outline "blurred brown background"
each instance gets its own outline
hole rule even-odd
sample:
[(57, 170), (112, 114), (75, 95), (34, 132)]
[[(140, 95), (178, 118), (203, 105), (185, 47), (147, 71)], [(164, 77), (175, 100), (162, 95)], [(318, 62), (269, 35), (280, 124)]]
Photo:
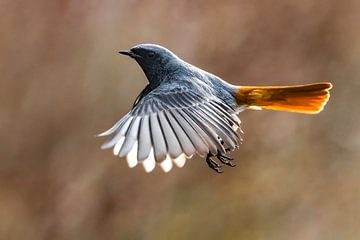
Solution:
[[(360, 239), (360, 233), (360, 108), (360, 1), (353, 0), (239, 1), (106, 1), (38, 0), (32, 1), (0, 0), (0, 239), (252, 239)], [(142, 168), (129, 169), (124, 160), (114, 157), (111, 151), (102, 151), (99, 147), (104, 140), (93, 136), (108, 128), (129, 110), (136, 96), (147, 82), (136, 62), (117, 54), (118, 50), (127, 49), (136, 44), (149, 42), (164, 45), (186, 60), (223, 78), (232, 83), (245, 85), (300, 84), (330, 80), (334, 85), (329, 103), (321, 114), (314, 116), (267, 111), (244, 112), (240, 114), (245, 132), (245, 142), (234, 155), (237, 160), (237, 168), (225, 168), (225, 174), (214, 174), (199, 157), (189, 160), (183, 169), (175, 169), (166, 175), (159, 168), (147, 175)]]

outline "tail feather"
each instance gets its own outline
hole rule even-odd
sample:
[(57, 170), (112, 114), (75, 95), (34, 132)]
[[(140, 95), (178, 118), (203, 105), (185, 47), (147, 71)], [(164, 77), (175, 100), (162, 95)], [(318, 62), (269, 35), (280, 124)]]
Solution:
[(329, 91), (332, 87), (332, 83), (325, 82), (323, 83), (318, 83), (305, 85), (287, 86), (243, 86), (239, 87), (235, 97), (238, 105), (242, 106), (244, 105), (251, 109), (256, 109), (261, 108), (273, 110), (314, 114), (318, 113), (322, 111), (330, 96)]

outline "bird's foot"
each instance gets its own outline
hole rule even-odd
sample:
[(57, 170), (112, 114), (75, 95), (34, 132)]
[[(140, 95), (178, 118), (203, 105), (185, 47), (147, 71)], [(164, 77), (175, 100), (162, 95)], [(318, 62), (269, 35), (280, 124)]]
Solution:
[(214, 161), (211, 157), (215, 156), (213, 154), (209, 152), (206, 158), (206, 161), (209, 167), (218, 173), (222, 173), (223, 171), (220, 170), (221, 166), (222, 165), (220, 165), (215, 161)]
[(233, 159), (234, 161), (234, 159), (223, 154), (219, 151), (218, 152), (216, 156), (220, 161), (221, 162), (226, 165), (231, 167), (235, 167), (236, 165), (231, 162)]
[[(218, 151), (216, 155), (213, 155), (210, 151), (208, 154), (206, 158), (206, 161), (209, 167), (218, 173), (222, 173), (223, 171), (219, 170), (222, 166), (214, 160), (211, 158), (215, 156), (221, 163), (231, 167), (235, 167), (236, 165), (232, 163), (232, 159), (233, 161), (234, 159)], [(231, 150), (226, 149), (226, 153), (227, 152)]]

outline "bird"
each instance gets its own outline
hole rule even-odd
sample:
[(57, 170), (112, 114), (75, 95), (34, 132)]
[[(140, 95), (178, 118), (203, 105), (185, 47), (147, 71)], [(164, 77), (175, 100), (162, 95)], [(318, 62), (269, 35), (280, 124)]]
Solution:
[(333, 87), (330, 82), (322, 82), (302, 85), (286, 86), (238, 86), (230, 84), (219, 77), (186, 62), (165, 47), (154, 44), (146, 43), (137, 45), (128, 50), (118, 52), (135, 60), (141, 68), (149, 82), (137, 97), (131, 110), (109, 129), (97, 136), (105, 136), (109, 138), (102, 144), (101, 149), (113, 149), (113, 154), (120, 157), (126, 157), (128, 165), (131, 169), (141, 163), (147, 173), (153, 171), (158, 164), (164, 172), (169, 172), (174, 166), (183, 167), (187, 159), (192, 158), (196, 154), (205, 159), (208, 166), (217, 173), (222, 173), (221, 167), (226, 166), (234, 167), (233, 159), (228, 154), (239, 148), (242, 142), (240, 120), (238, 114), (245, 110), (259, 110), (264, 109), (311, 114), (316, 114), (322, 111), (330, 96), (329, 90)]

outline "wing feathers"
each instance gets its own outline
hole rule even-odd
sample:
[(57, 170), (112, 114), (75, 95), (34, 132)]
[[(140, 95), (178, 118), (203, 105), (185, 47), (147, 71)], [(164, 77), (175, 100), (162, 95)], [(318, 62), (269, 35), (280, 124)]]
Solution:
[(162, 169), (164, 172), (168, 172), (172, 169), (173, 165), (172, 160), (170, 157), (171, 156), (167, 156), (165, 160), (160, 163), (160, 165)]
[(195, 108), (196, 110), (196, 111), (203, 121), (207, 122), (210, 127), (215, 130), (216, 134), (226, 143), (226, 145), (230, 147), (230, 149), (234, 149), (235, 148), (235, 144), (227, 134), (222, 130), (221, 126), (218, 125), (205, 111), (199, 108)]
[(228, 121), (215, 112), (210, 109), (208, 104), (205, 104), (203, 107), (204, 112), (225, 132), (229, 135), (228, 136), (233, 140), (231, 141), (235, 142), (237, 146), (238, 145), (238, 141), (240, 141), (236, 133), (231, 126)]
[(186, 156), (190, 156), (194, 154), (196, 150), (184, 131), (180, 126), (176, 120), (170, 112), (171, 111), (167, 112), (166, 111), (166, 115), (172, 128), (174, 131), (182, 148), (182, 149)]
[(184, 131), (187, 135), (191, 141), (193, 145), (199, 154), (199, 155), (203, 157), (207, 155), (209, 151), (209, 149), (207, 145), (197, 132), (193, 129), (194, 125), (192, 126), (189, 124), (184, 113), (181, 109), (177, 110), (178, 111), (173, 110), (172, 112), (180, 125), (181, 125)]
[[(113, 147), (114, 154), (121, 157), (126, 156), (129, 167), (134, 167), (141, 162), (146, 172), (151, 172), (158, 163), (162, 169), (166, 172), (170, 171), (175, 164), (179, 167), (184, 166), (186, 159), (197, 153), (201, 156), (205, 156), (210, 152), (214, 154), (226, 152), (226, 148), (233, 150), (238, 146), (241, 139), (237, 131), (240, 127), (240, 121), (234, 109), (226, 103), (219, 99), (213, 96), (203, 95), (193, 91), (185, 86), (177, 87), (170, 91), (167, 88), (165, 92), (159, 92), (159, 89), (155, 89), (142, 98), (133, 108), (131, 112), (126, 115), (112, 127), (98, 136), (103, 136), (112, 135), (112, 137), (102, 145), (103, 149)], [(157, 95), (152, 93), (157, 91)]]
[(129, 167), (131, 168), (135, 167), (138, 163), (137, 157), (138, 143), (137, 141), (136, 141), (133, 146), (131, 150), (126, 157), (127, 157), (127, 162)]
[(127, 130), (132, 121), (133, 118), (131, 117), (127, 119), (122, 126), (119, 126), (119, 127), (116, 131), (114, 136), (103, 144), (101, 147), (103, 149), (105, 149), (113, 147), (121, 138), (121, 137), (125, 136)]
[(180, 168), (182, 168), (184, 166), (186, 162), (186, 158), (184, 154), (181, 154), (181, 155), (174, 159), (173, 160), (173, 161), (175, 164), (176, 165)]
[(236, 115), (232, 115), (227, 111), (220, 107), (216, 101), (214, 101), (209, 103), (209, 107), (216, 112), (220, 114), (221, 112), (230, 122), (238, 127), (240, 127), (240, 121), (237, 117)]
[(149, 156), (152, 145), (150, 132), (149, 121), (149, 117), (150, 116), (146, 115), (142, 118), (138, 136), (139, 140), (139, 145), (137, 157), (139, 161), (143, 161), (144, 160)]
[[(218, 141), (217, 138), (216, 134), (213, 132), (214, 133), (209, 132), (210, 130), (201, 123), (199, 121), (196, 116), (195, 116), (186, 109), (181, 110), (185, 113), (187, 113), (182, 116), (186, 117), (186, 118), (189, 123), (195, 130), (204, 140), (207, 145), (210, 152), (214, 154), (218, 153), (217, 152), (217, 148), (221, 146), (221, 145)], [(217, 147), (217, 143), (215, 142), (218, 142), (219, 144), (220, 146)]]
[(126, 115), (122, 118), (115, 124), (111, 128), (104, 132), (97, 135), (98, 136), (107, 136), (113, 133), (118, 129), (122, 127), (122, 126), (129, 118), (130, 117), (128, 113), (127, 115)]
[(151, 148), (149, 156), (143, 161), (142, 162), (144, 168), (146, 172), (152, 172), (156, 165), (154, 155), (153, 148)]
[(125, 140), (125, 137), (124, 136), (120, 136), (122, 137), (118, 140), (113, 149), (113, 153), (114, 155), (118, 155), (123, 144)]
[(161, 112), (159, 112), (159, 121), (163, 131), (164, 137), (166, 139), (168, 154), (169, 154), (171, 158), (177, 158), (182, 152), (182, 150), (179, 141), (178, 141), (174, 131), (173, 130), (168, 121), (163, 111)]
[(141, 118), (140, 117), (136, 117), (133, 121), (126, 134), (124, 143), (123, 144), (119, 153), (119, 157), (123, 157), (127, 155), (130, 151), (132, 148), (134, 144), (137, 139), (140, 121)]
[(210, 124), (206, 124), (206, 120), (205, 122), (201, 116), (200, 116), (198, 112), (194, 110), (191, 112), (188, 110), (186, 110), (191, 117), (192, 115), (192, 119), (197, 122), (197, 123), (208, 135), (212, 140), (212, 141), (216, 146), (216, 150), (213, 149), (212, 153), (215, 154), (217, 154), (217, 150), (221, 151), (220, 152), (225, 154), (226, 153), (225, 149), (219, 140), (219, 137), (215, 130), (215, 129), (212, 128)]
[(167, 152), (166, 145), (162, 132), (161, 128), (159, 124), (158, 118), (156, 113), (154, 113), (150, 115), (150, 123), (152, 140), (154, 151), (154, 155), (157, 162), (161, 162), (161, 161), (165, 160)]

